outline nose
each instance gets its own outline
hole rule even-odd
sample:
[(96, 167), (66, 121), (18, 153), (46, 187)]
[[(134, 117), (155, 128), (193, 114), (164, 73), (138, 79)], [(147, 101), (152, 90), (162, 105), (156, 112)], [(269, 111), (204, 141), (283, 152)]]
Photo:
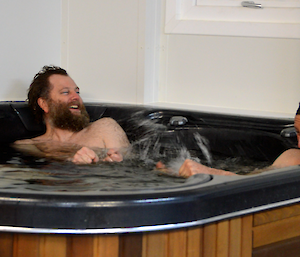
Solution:
[(79, 101), (77, 100), (81, 99), (79, 95), (76, 91), (72, 91), (71, 93), (71, 97), (72, 101)]

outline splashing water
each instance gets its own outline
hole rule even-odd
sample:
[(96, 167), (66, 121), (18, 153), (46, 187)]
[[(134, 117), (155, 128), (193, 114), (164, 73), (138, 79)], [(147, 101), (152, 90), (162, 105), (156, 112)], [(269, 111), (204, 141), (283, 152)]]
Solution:
[(199, 147), (206, 158), (207, 161), (210, 166), (212, 165), (212, 158), (210, 153), (208, 149), (209, 142), (208, 141), (205, 137), (203, 137), (198, 133), (194, 133), (194, 137)]
[(169, 129), (165, 125), (158, 123), (154, 120), (146, 120), (142, 117), (143, 113), (136, 113), (131, 118), (130, 123), (133, 124), (130, 128), (134, 131), (142, 131), (143, 133), (141, 137), (131, 143), (135, 152), (135, 157), (147, 164), (155, 165), (158, 161), (162, 161), (172, 171), (174, 175), (178, 175), (178, 172), (183, 163), (187, 159), (191, 159), (195, 161), (200, 162), (199, 156), (204, 156), (208, 164), (211, 165), (212, 159), (208, 145), (209, 145), (208, 140), (198, 133), (194, 133), (189, 135), (195, 142), (198, 147), (198, 151), (196, 155), (193, 156), (186, 145), (186, 138), (177, 133)]

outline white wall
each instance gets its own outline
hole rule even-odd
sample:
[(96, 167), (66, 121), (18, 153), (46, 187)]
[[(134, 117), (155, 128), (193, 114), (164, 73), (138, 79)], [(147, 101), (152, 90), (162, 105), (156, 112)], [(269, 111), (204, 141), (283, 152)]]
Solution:
[(84, 1), (80, 0), (63, 0), (63, 31), (65, 36), (64, 40), (63, 55), (63, 65), (69, 72), (81, 89), (81, 95), (85, 101), (135, 103), (142, 101), (143, 79), (144, 68), (143, 57), (144, 52), (145, 0), (108, 0), (102, 1), (88, 0)]
[(46, 64), (51, 64), (60, 65), (61, 39), (61, 0), (53, 0), (49, 1), (45, 0), (14, 0), (8, 1), (0, 0), (0, 65), (1, 69), (0, 84), (1, 84), (0, 97), (0, 101), (17, 100), (25, 100), (27, 97), (27, 89), (34, 75), (38, 72), (40, 68)]
[[(254, 115), (288, 117), (293, 117), (300, 101), (300, 39), (292, 39), (260, 38), (213, 36), (165, 34), (163, 30), (164, 20), (164, 15), (161, 21), (162, 32), (161, 37), (161, 51), (160, 68), (161, 72), (158, 101), (160, 105), (202, 110), (208, 111)], [(166, 8), (163, 0), (162, 9)]]
[(82, 96), (85, 101), (96, 101), (126, 103), (149, 103), (202, 110), (256, 115), (283, 116), (293, 117), (300, 100), (300, 40), (184, 35), (167, 35), (163, 33), (164, 19), (164, 0), (88, 0), (84, 1), (76, 0), (14, 0), (5, 2), (0, 0), (0, 22), (6, 26), (0, 26), (1, 53), (0, 100), (25, 100), (27, 88), (34, 74), (45, 64), (56, 64), (66, 68), (81, 89)]
[(293, 117), (300, 100), (300, 40), (255, 38), (231, 37), (203, 36), (177, 35), (169, 35), (165, 42), (165, 71), (161, 82), (160, 101), (169, 103), (189, 105), (193, 108), (216, 111), (258, 115), (256, 114)]

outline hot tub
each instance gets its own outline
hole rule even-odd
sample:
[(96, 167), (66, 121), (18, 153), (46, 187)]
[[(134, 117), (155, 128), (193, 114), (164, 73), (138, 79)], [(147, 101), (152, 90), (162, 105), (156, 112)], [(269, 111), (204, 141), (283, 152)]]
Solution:
[[(188, 249), (197, 249), (207, 254), (212, 249), (206, 241), (207, 248), (204, 247), (203, 241), (206, 234), (202, 231), (209, 230), (213, 224), (223, 224), (224, 220), (229, 224), (238, 219), (237, 227), (240, 236), (246, 231), (244, 225), (250, 227), (249, 216), (262, 211), (298, 203), (300, 198), (300, 168), (295, 166), (254, 175), (229, 176), (195, 175), (179, 184), (154, 187), (132, 187), (104, 190), (43, 190), (43, 184), (37, 188), (23, 185), (5, 186), (0, 187), (0, 226), (2, 245), (9, 245), (11, 250), (6, 256), (17, 256), (17, 245), (36, 251), (61, 245), (62, 257), (69, 251), (83, 251), (89, 245), (92, 256), (96, 256), (111, 244), (116, 256), (163, 256), (168, 251), (170, 255), (179, 244), (179, 254), (183, 251), (187, 254), (177, 256), (190, 256)], [(88, 103), (86, 107), (93, 121), (102, 117), (112, 117), (123, 127), (131, 142), (137, 142), (146, 134), (152, 133), (149, 124), (153, 124), (159, 128), (159, 144), (166, 149), (170, 149), (175, 141), (183, 144), (187, 149), (201, 154), (192, 134), (198, 133), (208, 141), (212, 156), (248, 158), (256, 162), (272, 163), (278, 155), (287, 149), (298, 146), (292, 119), (271, 119), (225, 115), (139, 106)], [(26, 103), (22, 102), (0, 102), (1, 141), (2, 147), (16, 140), (43, 134), (44, 126), (35, 123)], [(152, 255), (151, 242), (157, 245), (165, 244), (164, 249)], [(3, 153), (3, 160), (10, 162), (9, 157)], [(239, 252), (244, 248), (241, 238)], [(80, 242), (88, 241), (79, 249)], [(227, 234), (233, 233), (228, 225)], [(195, 234), (199, 244), (194, 242)], [(28, 242), (36, 246), (28, 247)], [(134, 251), (140, 255), (131, 255)], [(181, 242), (184, 238), (184, 248)]]

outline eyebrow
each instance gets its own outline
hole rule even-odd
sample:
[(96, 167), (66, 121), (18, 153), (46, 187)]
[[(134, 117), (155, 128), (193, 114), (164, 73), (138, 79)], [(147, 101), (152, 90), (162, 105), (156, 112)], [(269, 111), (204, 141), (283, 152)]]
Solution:
[[(61, 88), (60, 91), (63, 90), (68, 89), (69, 90), (73, 88), (69, 87), (65, 86), (66, 87)], [(78, 86), (73, 89), (75, 90), (80, 90), (80, 88)]]

